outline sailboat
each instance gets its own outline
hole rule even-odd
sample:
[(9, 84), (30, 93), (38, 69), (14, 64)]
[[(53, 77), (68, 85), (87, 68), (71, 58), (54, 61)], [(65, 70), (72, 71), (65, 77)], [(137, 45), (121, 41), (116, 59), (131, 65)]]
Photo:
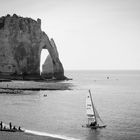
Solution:
[[(107, 126), (105, 125), (104, 124), (97, 111), (93, 103), (91, 92), (89, 89), (89, 93), (86, 98), (86, 113), (88, 121), (88, 124), (87, 122), (86, 127), (93, 129), (101, 128), (105, 128)], [(100, 121), (101, 124), (99, 124)]]

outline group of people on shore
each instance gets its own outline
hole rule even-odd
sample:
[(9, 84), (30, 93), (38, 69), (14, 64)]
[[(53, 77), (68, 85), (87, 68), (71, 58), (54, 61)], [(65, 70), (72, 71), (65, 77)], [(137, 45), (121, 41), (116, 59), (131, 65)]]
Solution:
[(0, 130), (12, 130), (17, 131), (15, 130), (22, 131), (20, 126), (17, 128), (16, 126), (12, 126), (12, 123), (10, 121), (8, 129), (5, 125), (4, 125), (2, 121), (0, 123)]

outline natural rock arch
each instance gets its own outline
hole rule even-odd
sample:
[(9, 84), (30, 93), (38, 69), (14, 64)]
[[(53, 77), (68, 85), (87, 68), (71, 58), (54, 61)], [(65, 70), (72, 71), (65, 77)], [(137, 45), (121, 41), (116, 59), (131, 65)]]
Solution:
[(41, 30), (41, 20), (39, 19), (36, 21), (30, 18), (26, 18), (20, 17), (14, 14), (13, 16), (8, 15), (5, 17), (1, 17), (0, 20), (0, 71), (0, 75), (4, 75), (6, 71), (6, 75), (13, 76), (11, 75), (15, 74), (15, 76), (22, 75), (24, 75), (36, 77), (40, 77), (40, 59), (41, 51), (43, 48), (47, 49), (52, 59), (53, 65), (53, 76), (57, 79), (65, 79), (64, 72), (64, 70), (61, 62), (60, 61), (57, 49), (53, 39), (49, 40), (49, 39), (46, 33)]
[(64, 78), (64, 70), (61, 62), (60, 61), (59, 56), (55, 43), (53, 39), (49, 40), (48, 36), (44, 33), (43, 33), (41, 42), (40, 47), (39, 53), (41, 54), (42, 49), (47, 49), (52, 60), (53, 66), (53, 75), (56, 79), (60, 79)]

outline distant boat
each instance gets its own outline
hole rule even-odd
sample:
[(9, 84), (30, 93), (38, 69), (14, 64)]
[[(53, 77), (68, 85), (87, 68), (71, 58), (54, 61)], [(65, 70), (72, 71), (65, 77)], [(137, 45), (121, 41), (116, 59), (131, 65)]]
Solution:
[[(104, 128), (107, 126), (105, 125), (104, 124), (99, 115), (93, 103), (92, 96), (90, 90), (89, 91), (89, 92), (86, 98), (86, 113), (88, 121), (88, 124), (87, 122), (86, 127), (93, 129)], [(99, 120), (101, 123), (102, 124), (99, 124)]]
[(47, 94), (44, 94), (44, 97), (47, 97)]

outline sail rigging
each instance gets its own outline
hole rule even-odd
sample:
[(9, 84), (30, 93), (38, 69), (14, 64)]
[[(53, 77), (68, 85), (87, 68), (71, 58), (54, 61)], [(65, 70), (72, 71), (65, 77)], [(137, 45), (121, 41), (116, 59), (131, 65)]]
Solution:
[(99, 119), (102, 124), (104, 124), (104, 123), (96, 109), (95, 107), (95, 110), (96, 118)]
[[(99, 114), (96, 109), (93, 103), (92, 96), (90, 91), (90, 89), (86, 98), (86, 113), (88, 120), (87, 128), (88, 127), (89, 127), (93, 129), (102, 128), (106, 127), (106, 124), (105, 126), (102, 120), (99, 115)], [(99, 120), (102, 124), (103, 125), (99, 125)]]
[(94, 106), (91, 96), (91, 93), (89, 89), (89, 94), (87, 95), (86, 102), (86, 111), (88, 119), (93, 120), (91, 121), (96, 121), (96, 117), (95, 113)]

